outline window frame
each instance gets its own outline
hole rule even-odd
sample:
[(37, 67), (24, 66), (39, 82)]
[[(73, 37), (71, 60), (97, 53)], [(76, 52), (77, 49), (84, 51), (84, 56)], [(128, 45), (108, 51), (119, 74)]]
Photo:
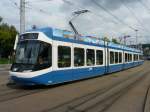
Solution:
[[(95, 52), (95, 66), (102, 66), (104, 63), (104, 51), (100, 49), (96, 49)], [(97, 51), (103, 52), (102, 53), (101, 57), (102, 56), (101, 60), (102, 58), (102, 63), (101, 64), (97, 64)]]
[(128, 53), (126, 51), (124, 54), (124, 59), (125, 63), (128, 63)]
[[(86, 66), (88, 67), (92, 66), (96, 66), (95, 61), (96, 60), (95, 49), (91, 49), (87, 48), (85, 52), (86, 52), (85, 54), (86, 56)], [(88, 62), (87, 54), (87, 49), (88, 50), (93, 50), (94, 52), (94, 56), (93, 54), (94, 58), (94, 62), (93, 65), (88, 65), (87, 61)]]
[[(85, 67), (86, 63), (85, 62), (85, 48), (75, 46), (74, 48), (73, 46), (73, 67), (77, 68), (78, 67)], [(76, 47), (78, 49), (83, 49), (84, 53), (84, 64), (81, 66), (75, 66), (75, 51)]]
[[(118, 63), (119, 62), (120, 65), (123, 61), (123, 57), (122, 54), (124, 53), (120, 52), (118, 53), (119, 57), (118, 55), (119, 59)], [(121, 62), (120, 60), (121, 57)], [(121, 54), (121, 55), (120, 56), (120, 54)]]
[[(71, 46), (67, 46), (62, 44), (59, 44), (57, 47), (57, 68), (60, 69), (71, 68), (72, 66), (72, 47)], [(60, 45), (62, 47), (66, 47), (70, 48), (70, 66), (63, 67), (59, 67), (59, 49)]]
[[(119, 52), (117, 51), (114, 52), (115, 58), (115, 64), (118, 64), (119, 62)], [(117, 55), (117, 60), (116, 58)], [(117, 62), (116, 63), (116, 61), (117, 61)]]
[[(111, 65), (115, 64), (115, 51), (111, 50), (109, 52), (109, 64)], [(113, 63), (111, 63), (111, 51), (113, 54)]]

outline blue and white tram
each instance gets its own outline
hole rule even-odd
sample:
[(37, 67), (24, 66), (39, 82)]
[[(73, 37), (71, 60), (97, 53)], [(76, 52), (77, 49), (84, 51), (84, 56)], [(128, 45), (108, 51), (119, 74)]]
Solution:
[(69, 31), (52, 28), (47, 28), (37, 29), (29, 31), (19, 36), (19, 40), (16, 51), (16, 57), (15, 61), (12, 65), (10, 72), (10, 76), (13, 81), (19, 84), (26, 85), (51, 85), (66, 82), (83, 79), (102, 75), (123, 70), (129, 68), (142, 64), (144, 62), (142, 59), (142, 51), (132, 48), (127, 47), (122, 45), (119, 45), (112, 43), (105, 42), (97, 38), (89, 36), (81, 36), (75, 39), (74, 33)]

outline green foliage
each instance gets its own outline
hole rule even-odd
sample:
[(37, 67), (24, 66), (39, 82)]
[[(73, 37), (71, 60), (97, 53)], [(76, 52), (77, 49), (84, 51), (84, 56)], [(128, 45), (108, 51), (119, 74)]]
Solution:
[(3, 23), (2, 20), (1, 16), (0, 19), (0, 56), (2, 57), (9, 58), (7, 57), (11, 55), (13, 51), (13, 47), (14, 45), (15, 39), (17, 32), (16, 28), (14, 26), (10, 25), (6, 24), (8, 23)]
[(2, 22), (3, 18), (1, 16), (0, 19), (0, 24)]
[(112, 41), (113, 43), (118, 44), (120, 43), (116, 40), (118, 39), (113, 38)]
[(1, 58), (0, 60), (0, 64), (11, 64), (12, 62), (12, 60), (5, 58)]
[(110, 42), (109, 38), (108, 37), (104, 37), (104, 38), (101, 39), (108, 42)]

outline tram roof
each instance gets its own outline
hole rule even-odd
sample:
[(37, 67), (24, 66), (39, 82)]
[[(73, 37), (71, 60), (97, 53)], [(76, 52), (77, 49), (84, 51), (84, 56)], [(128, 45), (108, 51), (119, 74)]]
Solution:
[[(62, 41), (65, 40), (69, 40), (79, 42), (84, 42), (92, 44), (100, 45), (104, 46), (104, 42), (101, 38), (100, 40), (100, 36), (99, 38), (94, 36), (88, 36), (80, 35), (77, 41), (75, 38), (75, 34), (72, 32), (67, 30), (63, 30), (55, 28), (50, 27), (46, 27), (44, 28), (33, 29), (26, 32), (34, 32), (32, 31), (40, 32), (44, 33), (47, 37), (54, 39), (57, 39), (55, 38), (62, 40)], [(116, 44), (112, 42), (108, 42), (108, 45), (111, 49), (111, 47), (114, 48), (124, 49), (130, 51), (137, 52), (141, 52), (140, 50), (126, 46), (120, 44)]]

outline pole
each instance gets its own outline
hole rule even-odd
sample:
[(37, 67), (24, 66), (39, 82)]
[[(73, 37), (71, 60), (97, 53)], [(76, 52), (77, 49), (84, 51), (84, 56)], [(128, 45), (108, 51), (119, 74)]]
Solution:
[(75, 39), (78, 39), (79, 38), (79, 34), (72, 22), (73, 20), (81, 14), (89, 12), (89, 10), (79, 10), (81, 11), (77, 11), (73, 12), (74, 17), (69, 21), (69, 25), (70, 25), (75, 34)]
[(137, 29), (135, 30), (136, 34), (136, 47), (138, 50), (138, 39), (137, 41), (138, 30)]
[(25, 32), (25, 0), (20, 0), (20, 34), (21, 34)]

